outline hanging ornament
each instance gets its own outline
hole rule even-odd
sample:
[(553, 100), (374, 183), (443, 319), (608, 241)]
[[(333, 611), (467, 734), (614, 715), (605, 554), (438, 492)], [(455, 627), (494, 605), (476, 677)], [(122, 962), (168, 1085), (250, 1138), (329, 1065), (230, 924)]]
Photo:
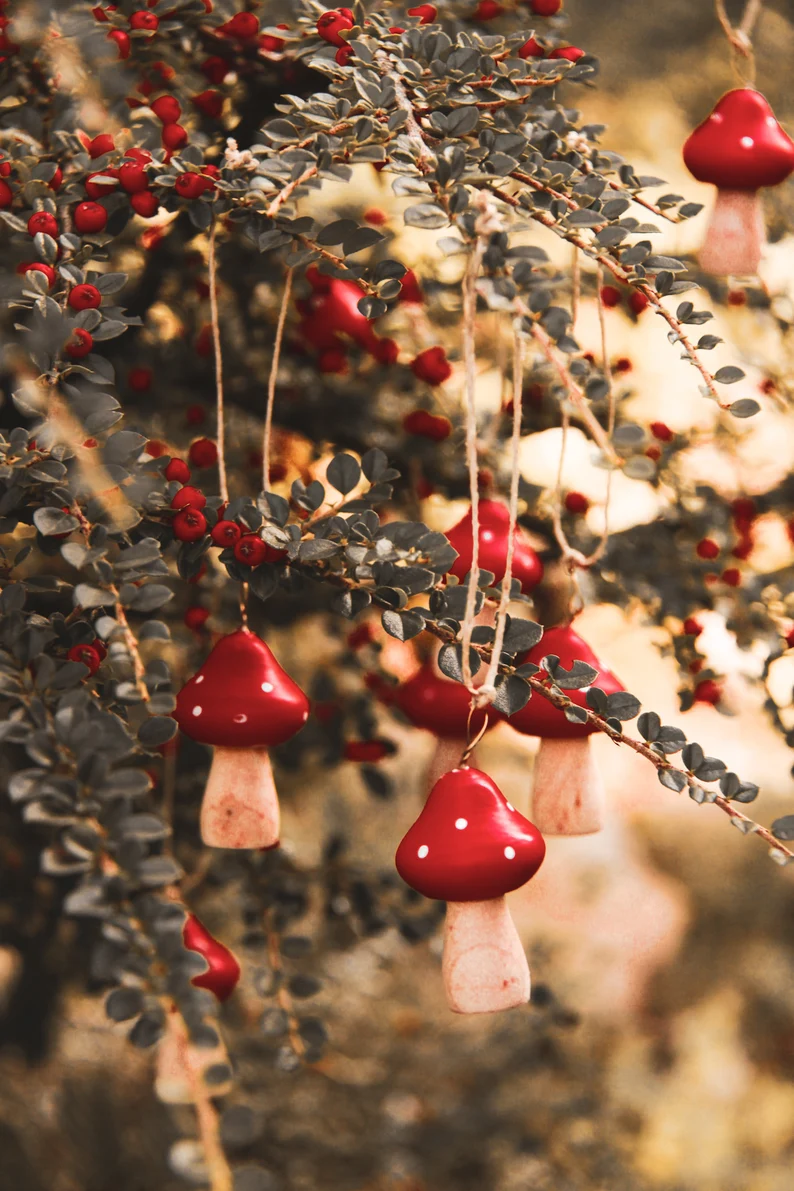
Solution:
[(484, 1013), (508, 1009), (528, 1002), (530, 993), (530, 977), (525, 953), (508, 909), (505, 894), (525, 884), (539, 868), (545, 854), (545, 841), (536, 827), (513, 808), (489, 776), (479, 770), (463, 766), (446, 773), (434, 785), (423, 811), (400, 843), (395, 860), (397, 870), (406, 883), (426, 897), (447, 901), (442, 972), (449, 1007), (457, 1013)]
[(685, 143), (683, 154), (685, 164), (696, 179), (717, 186), (717, 197), (698, 262), (705, 271), (718, 275), (754, 275), (757, 271), (766, 237), (760, 189), (781, 184), (794, 169), (794, 143), (778, 123), (766, 99), (755, 89), (744, 87), (726, 92), (711, 113), (693, 132)]
[(204, 843), (215, 848), (260, 849), (275, 846), (279, 841), (280, 813), (268, 750), (290, 739), (306, 722), (309, 712), (309, 699), (279, 665), (269, 647), (249, 630), (243, 629), (220, 639), (198, 672), (178, 694), (174, 716), (183, 732), (194, 740), (215, 747), (201, 809), (201, 832)]
[[(521, 733), (542, 738), (533, 773), (533, 819), (544, 834), (567, 835), (584, 835), (599, 831), (603, 825), (605, 799), (602, 779), (590, 743), (590, 737), (595, 730), (588, 724), (573, 723), (557, 708), (540, 694), (534, 693), (528, 703), (507, 721)], [(569, 670), (577, 659), (599, 670), (593, 685), (608, 695), (624, 689), (615, 675), (605, 668), (587, 644), (567, 625), (545, 630), (542, 640), (520, 659), (519, 664), (530, 662), (539, 665), (544, 656), (556, 655), (564, 669)], [(587, 708), (587, 689), (564, 691), (575, 705)]]
[(337, 350), (344, 350), (347, 340), (351, 340), (383, 364), (395, 363), (400, 350), (394, 340), (376, 336), (372, 323), (358, 308), (358, 303), (365, 294), (355, 282), (325, 275), (312, 265), (305, 273), (313, 291), (309, 298), (295, 302), (303, 318), (297, 329), (300, 338), (321, 353)]
[[(494, 572), (494, 582), (499, 583), (504, 577), (506, 567), (510, 516), (508, 507), (497, 500), (480, 499), (478, 506), (479, 531), (478, 538), (478, 568)], [(520, 529), (516, 528), (514, 534), (514, 550), (512, 568), (512, 577), (520, 581), (522, 591), (527, 594), (540, 583), (543, 576), (543, 563)], [(473, 558), (473, 519), (470, 511), (445, 536), (459, 555), (449, 572), (462, 581), (471, 570)]]

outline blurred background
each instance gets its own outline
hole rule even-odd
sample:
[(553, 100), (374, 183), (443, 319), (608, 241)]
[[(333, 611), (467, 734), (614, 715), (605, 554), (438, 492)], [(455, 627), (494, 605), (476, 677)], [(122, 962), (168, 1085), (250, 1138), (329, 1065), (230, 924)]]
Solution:
[[(761, 844), (732, 830), (725, 815), (661, 788), (647, 763), (601, 738), (595, 742), (610, 798), (610, 826), (595, 838), (552, 840), (539, 878), (511, 897), (511, 909), (529, 950), (534, 988), (531, 1008), (492, 1019), (453, 1018), (442, 1000), (439, 935), (411, 943), (394, 928), (355, 944), (322, 925), (322, 905), (309, 906), (316, 948), (306, 967), (324, 978), (316, 1007), (331, 1037), (327, 1055), (313, 1067), (282, 1071), (265, 1052), (267, 1021), (261, 1030), (261, 957), (239, 932), (240, 886), (232, 869), (200, 890), (201, 917), (245, 960), (246, 977), (224, 1020), (240, 1083), (223, 1118), (224, 1139), (238, 1166), (238, 1191), (790, 1191), (794, 1166), (794, 870), (771, 865)], [(151, 1054), (133, 1051), (103, 1014), (102, 998), (69, 978), (70, 957), (83, 946), (80, 927), (50, 918), (45, 879), (22, 916), (35, 963), (19, 978), (19, 951), (9, 946), (0, 956), (0, 1191), (174, 1191), (196, 1180), (190, 1109), (166, 1109), (153, 1098)], [(590, 121), (610, 126), (602, 142), (689, 199), (709, 203), (711, 193), (688, 177), (680, 158), (681, 142), (735, 80), (731, 53), (709, 0), (566, 0), (570, 40), (601, 59), (599, 86), (571, 97)], [(753, 812), (766, 823), (791, 809), (790, 753), (763, 712), (764, 691), (746, 682), (737, 687), (742, 722), (702, 705), (679, 717), (675, 661), (660, 652), (665, 634), (612, 607), (587, 608), (576, 627), (632, 692), (763, 789)], [(394, 725), (383, 713), (400, 752), (383, 763), (401, 797), (379, 804), (363, 789), (351, 765), (283, 780), (287, 853), (306, 867), (318, 861), (327, 821), (347, 818), (348, 864), (389, 867), (394, 847), (420, 809), (421, 778), (433, 744), (425, 734)], [(693, 381), (655, 320), (636, 321), (610, 314), (611, 352), (632, 359), (632, 412), (683, 427), (714, 417), (708, 402), (693, 411)], [(789, 3), (766, 3), (754, 37), (759, 84), (788, 132), (794, 133), (794, 14)], [(766, 369), (786, 375), (790, 348), (767, 312), (722, 305), (710, 329), (742, 349), (748, 374), (744, 391), (755, 394)], [(521, 811), (527, 811), (533, 743), (500, 726), (481, 746), (480, 761)], [(793, 182), (768, 196), (771, 244), (763, 278), (777, 302), (791, 301)], [(790, 470), (794, 446), (785, 408), (749, 427), (742, 457), (748, 475)], [(319, 616), (307, 626), (291, 671), (338, 649)], [(655, 247), (675, 255), (694, 251), (703, 235), (705, 213), (679, 228), (665, 228)], [(527, 480), (544, 484), (557, 455), (532, 437), (521, 463)], [(707, 629), (706, 651), (729, 672), (732, 647), (717, 618)], [(597, 344), (597, 311), (585, 303), (577, 329), (584, 348)], [(616, 496), (615, 521), (628, 525), (636, 515), (631, 489)], [(387, 209), (388, 190), (369, 172), (361, 184)], [(573, 444), (569, 462), (581, 491), (588, 491)], [(443, 529), (458, 518), (447, 504), (435, 516)], [(412, 263), (399, 235), (393, 253)]]

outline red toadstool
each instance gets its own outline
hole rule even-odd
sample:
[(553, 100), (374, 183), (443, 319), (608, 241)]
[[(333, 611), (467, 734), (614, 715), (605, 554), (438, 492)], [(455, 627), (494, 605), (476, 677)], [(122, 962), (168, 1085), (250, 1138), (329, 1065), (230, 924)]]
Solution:
[[(590, 737), (594, 730), (588, 723), (571, 723), (564, 713), (541, 695), (534, 693), (528, 703), (507, 721), (520, 732), (542, 738), (533, 773), (533, 815), (544, 834), (581, 835), (597, 832), (602, 826), (604, 802), (603, 783), (590, 747)], [(520, 665), (529, 662), (539, 665), (544, 657), (555, 654), (566, 671), (578, 660), (594, 667), (600, 672), (592, 685), (608, 695), (624, 690), (619, 681), (599, 660), (587, 644), (568, 625), (546, 629), (542, 640), (520, 659)], [(586, 688), (564, 692), (574, 704), (583, 708), (587, 708)]]
[(268, 750), (290, 739), (304, 724), (310, 711), (308, 698), (279, 665), (267, 644), (245, 628), (220, 639), (197, 674), (187, 682), (177, 697), (175, 716), (181, 729), (193, 739), (215, 748), (201, 810), (201, 834), (207, 846), (258, 849), (275, 846), (279, 841), (280, 813)]
[(434, 785), (423, 811), (398, 846), (395, 862), (402, 879), (424, 896), (447, 901), (442, 971), (449, 1008), (458, 1013), (493, 1012), (521, 1005), (529, 1001), (530, 979), (526, 956), (503, 896), (526, 883), (537, 871), (545, 856), (545, 842), (537, 828), (514, 809), (488, 775), (474, 768), (460, 767), (449, 771)]
[(782, 183), (794, 169), (794, 143), (777, 122), (766, 99), (755, 89), (743, 87), (726, 92), (709, 115), (694, 131), (685, 143), (683, 154), (685, 164), (696, 179), (717, 186), (717, 198), (699, 260), (703, 270), (718, 275), (747, 275), (756, 273), (761, 256), (765, 233), (759, 190)]
[[(496, 584), (504, 578), (507, 559), (509, 523), (509, 509), (500, 502), (482, 498), (479, 502), (478, 569), (493, 571)], [(516, 526), (512, 567), (512, 576), (520, 581), (522, 590), (527, 595), (543, 578), (543, 565), (536, 552)], [(462, 520), (446, 533), (447, 539), (459, 555), (449, 572), (462, 581), (471, 570), (473, 559), (473, 517), (470, 509)]]

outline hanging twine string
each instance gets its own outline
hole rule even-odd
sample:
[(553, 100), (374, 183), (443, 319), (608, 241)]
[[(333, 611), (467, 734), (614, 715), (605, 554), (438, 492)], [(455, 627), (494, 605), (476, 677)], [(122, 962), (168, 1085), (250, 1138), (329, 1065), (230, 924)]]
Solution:
[(292, 285), (293, 269), (289, 268), (286, 274), (284, 289), (278, 319), (268, 384), (268, 389), (263, 438), (263, 489), (266, 493), (270, 487), (270, 468), (272, 425), (276, 386), (283, 337)]
[(216, 436), (218, 456), (219, 486), (221, 498), (225, 504), (229, 499), (225, 458), (225, 431), (223, 375), (217, 295), (216, 239), (217, 223), (213, 222), (209, 237), (208, 265), (210, 310), (215, 363), (217, 426)]
[(752, 43), (752, 33), (763, 8), (763, 0), (747, 0), (743, 16), (739, 25), (734, 26), (728, 18), (725, 6), (725, 0), (715, 0), (715, 9), (717, 18), (734, 52), (733, 57), (734, 71), (742, 85), (754, 85), (756, 73), (755, 59)]

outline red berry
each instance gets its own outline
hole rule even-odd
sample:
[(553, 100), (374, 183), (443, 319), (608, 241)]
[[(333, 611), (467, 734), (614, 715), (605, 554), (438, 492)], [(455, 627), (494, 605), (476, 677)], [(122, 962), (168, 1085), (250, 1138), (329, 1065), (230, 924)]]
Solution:
[(729, 290), (727, 297), (728, 304), (732, 306), (742, 306), (746, 304), (747, 300), (745, 291), (741, 290)]
[(738, 526), (742, 526), (748, 528), (756, 520), (757, 512), (755, 502), (750, 498), (737, 498), (731, 502), (731, 510), (734, 522)]
[(387, 216), (381, 209), (375, 208), (369, 208), (364, 212), (363, 219), (374, 226), (381, 226), (387, 222)]
[(718, 543), (712, 539), (705, 538), (697, 543), (696, 550), (697, 555), (702, 559), (707, 560), (712, 560), (718, 557), (720, 550)]
[(247, 41), (257, 37), (259, 30), (259, 21), (255, 14), (248, 12), (238, 12), (231, 19), (220, 26), (218, 31), (229, 37), (241, 41)]
[(145, 167), (142, 163), (135, 161), (126, 161), (119, 168), (118, 175), (121, 186), (128, 194), (136, 194), (148, 190), (149, 182)]
[(452, 369), (448, 361), (443, 347), (438, 346), (427, 349), (418, 354), (416, 358), (412, 361), (410, 366), (412, 371), (417, 378), (431, 385), (439, 385), (448, 379), (452, 374)]
[(694, 692), (694, 701), (697, 703), (707, 703), (713, 705), (718, 704), (721, 698), (721, 687), (717, 681), (710, 679), (706, 679), (697, 685)]
[(178, 482), (184, 485), (189, 484), (191, 477), (191, 473), (186, 463), (182, 460), (177, 458), (172, 458), (164, 470), (164, 475), (167, 480)]
[(420, 25), (429, 24), (435, 22), (437, 15), (437, 10), (435, 6), (431, 4), (422, 4), (410, 9), (407, 15), (420, 18)]
[(107, 39), (115, 43), (118, 51), (118, 59), (125, 60), (129, 57), (131, 49), (131, 43), (129, 35), (125, 32), (121, 30), (113, 30), (107, 34)]
[(47, 278), (48, 286), (51, 287), (55, 283), (57, 276), (54, 268), (47, 264), (42, 262), (24, 262), (17, 266), (16, 273), (23, 275), (29, 272), (38, 272), (42, 274)]
[(183, 509), (187, 507), (191, 507), (199, 510), (205, 507), (206, 503), (206, 498), (200, 490), (191, 486), (184, 486), (173, 497), (171, 503), (171, 507), (177, 509)]
[(373, 348), (373, 353), (377, 361), (383, 365), (390, 365), (396, 362), (399, 355), (399, 346), (395, 340), (390, 338), (377, 338)]
[(564, 59), (575, 63), (577, 61), (585, 55), (585, 51), (573, 46), (568, 46), (564, 47), (558, 47), (549, 54), (549, 59)]
[(650, 426), (650, 430), (654, 437), (663, 442), (668, 442), (672, 440), (674, 436), (674, 432), (665, 424), (661, 422), (653, 422)]
[(89, 669), (89, 676), (92, 676), (100, 666), (102, 660), (98, 651), (95, 646), (88, 644), (74, 645), (68, 650), (67, 655), (68, 660), (84, 664)]
[(330, 44), (337, 47), (344, 47), (346, 43), (340, 31), (352, 28), (354, 24), (353, 18), (338, 10), (329, 10), (320, 16), (316, 23), (317, 32), (321, 38)]
[(191, 173), (183, 173), (176, 178), (174, 188), (177, 194), (181, 197), (192, 200), (199, 198), (205, 189), (205, 182), (200, 175)]
[(158, 458), (165, 454), (167, 450), (166, 444), (158, 440), (148, 440), (145, 446), (145, 452), (153, 458)]
[(346, 66), (353, 55), (354, 51), (352, 46), (344, 45), (338, 49), (335, 55), (335, 60), (338, 66)]
[(93, 284), (81, 284), (73, 287), (69, 294), (68, 301), (68, 305), (73, 309), (79, 311), (98, 308), (101, 303), (101, 295), (99, 290)]
[(144, 218), (151, 218), (156, 214), (159, 208), (159, 200), (153, 192), (147, 190), (136, 194), (132, 195), (130, 201), (131, 206), (138, 215)]
[(347, 635), (347, 645), (352, 650), (356, 650), (374, 642), (374, 635), (372, 625), (365, 620)]
[(55, 191), (59, 190), (63, 179), (63, 173), (61, 168), (58, 164), (52, 177), (48, 183), (49, 188)]
[(687, 617), (683, 624), (683, 632), (688, 635), (699, 636), (703, 630), (703, 627), (697, 619), (693, 617)]
[(504, 11), (504, 7), (495, 0), (479, 0), (478, 7), (472, 15), (471, 19), (483, 21), (487, 21), (498, 18)]
[(650, 445), (644, 452), (645, 456), (656, 462), (661, 458), (662, 453), (660, 448), (655, 445)]
[(410, 304), (424, 304), (424, 296), (421, 290), (419, 282), (415, 274), (412, 270), (408, 270), (401, 279), (401, 290), (398, 296), (398, 301)]
[(124, 152), (124, 157), (146, 164), (153, 160), (151, 153), (146, 150), (141, 149), (137, 147), (131, 147)]
[(242, 530), (236, 523), (226, 520), (219, 520), (211, 531), (211, 539), (215, 545), (223, 548), (235, 546), (240, 540), (242, 536)]
[(199, 606), (190, 607), (185, 613), (184, 618), (184, 624), (192, 630), (197, 631), (203, 627), (210, 615), (209, 610)]
[(317, 363), (319, 371), (324, 374), (341, 374), (345, 372), (347, 367), (347, 356), (343, 349), (339, 348), (331, 348), (320, 353)]
[(249, 566), (254, 567), (259, 565), (266, 560), (268, 553), (267, 545), (257, 534), (249, 533), (240, 537), (234, 548), (234, 556), (237, 561)]
[(75, 327), (65, 346), (65, 350), (68, 356), (73, 359), (79, 359), (85, 357), (92, 351), (93, 345), (93, 338), (88, 331), (80, 327)]
[(132, 14), (129, 19), (130, 28), (134, 30), (142, 30), (152, 33), (156, 32), (159, 27), (159, 17), (152, 12), (141, 10)]
[(41, 233), (48, 235), (54, 238), (58, 236), (58, 224), (55, 216), (47, 212), (42, 211), (32, 214), (28, 221), (27, 226), (28, 233), (32, 236)]
[(632, 363), (630, 359), (626, 357), (620, 357), (615, 362), (613, 366), (614, 371), (618, 373), (624, 373), (632, 370)]
[(198, 468), (207, 468), (212, 466), (217, 462), (218, 456), (218, 451), (216, 443), (212, 440), (208, 438), (201, 438), (194, 441), (190, 446), (188, 456), (191, 464)]
[[(259, 46), (261, 50), (271, 53), (278, 53), (283, 50), (285, 43), (284, 39), (279, 38), (272, 35), (262, 34), (259, 39)], [(289, 29), (288, 24), (279, 24), (275, 27), (285, 30)]]
[(159, 97), (150, 104), (151, 109), (160, 121), (164, 124), (178, 123), (182, 111), (180, 103), (176, 97), (169, 95), (165, 95)]
[(531, 58), (543, 58), (545, 55), (545, 48), (532, 36), (521, 46), (518, 52), (518, 56), (524, 60)]
[(751, 534), (747, 534), (742, 536), (738, 543), (731, 551), (733, 557), (739, 560), (745, 560), (749, 558), (753, 551), (755, 543)]
[(188, 507), (182, 509), (176, 516), (172, 523), (174, 535), (177, 540), (185, 542), (194, 542), (200, 540), (206, 532), (207, 524), (204, 514), (198, 509), (194, 507)]
[(634, 314), (638, 317), (647, 307), (650, 301), (645, 294), (639, 290), (633, 289), (629, 297), (628, 302), (629, 307)]
[(727, 585), (733, 587), (737, 587), (741, 585), (742, 578), (741, 571), (737, 568), (728, 568), (721, 574), (722, 581)]
[(530, 0), (530, 8), (534, 15), (547, 17), (555, 15), (562, 9), (563, 0)]
[(216, 85), (222, 84), (226, 77), (230, 72), (232, 68), (226, 60), (218, 56), (213, 56), (208, 58), (201, 64), (200, 69), (210, 82)]
[(12, 205), (13, 199), (13, 192), (7, 183), (0, 177), (0, 209), (5, 209)]
[(164, 147), (171, 151), (175, 151), (185, 146), (188, 140), (188, 134), (184, 127), (177, 123), (165, 125), (162, 132), (162, 142)]
[(582, 515), (586, 513), (590, 507), (590, 503), (587, 497), (580, 493), (576, 492), (568, 492), (565, 497), (564, 503), (566, 509), (569, 513)]
[(203, 406), (196, 404), (191, 404), (186, 411), (186, 421), (188, 425), (201, 425), (206, 419), (206, 411)]
[(131, 369), (128, 374), (127, 379), (128, 387), (134, 391), (139, 392), (144, 392), (150, 390), (152, 379), (152, 369), (140, 366)]
[(375, 739), (362, 741), (350, 741), (346, 743), (344, 750), (344, 759), (351, 762), (368, 763), (375, 763), (394, 752), (390, 742)]
[(95, 181), (95, 179), (102, 178), (118, 178), (119, 174), (118, 169), (111, 167), (107, 167), (102, 170), (87, 177), (85, 183), (85, 190), (89, 199), (93, 200), (107, 196), (113, 193), (117, 188), (114, 182), (109, 181)]
[(407, 433), (426, 438), (434, 442), (444, 441), (451, 434), (452, 428), (450, 421), (445, 417), (432, 414), (425, 410), (414, 410), (403, 418), (403, 428)]
[(98, 202), (81, 202), (75, 209), (73, 215), (74, 226), (79, 234), (95, 234), (103, 231), (107, 223), (108, 217), (107, 211)]
[[(113, 137), (109, 134), (100, 134), (88, 142), (86, 148), (92, 160), (111, 152), (115, 151), (115, 145)], [(127, 37), (126, 33), (121, 36)]]
[(224, 98), (221, 92), (209, 89), (192, 96), (191, 103), (204, 115), (212, 119), (218, 119), (222, 113)]
[(794, 648), (794, 627), (788, 633), (785, 638), (786, 644), (788, 648)]

